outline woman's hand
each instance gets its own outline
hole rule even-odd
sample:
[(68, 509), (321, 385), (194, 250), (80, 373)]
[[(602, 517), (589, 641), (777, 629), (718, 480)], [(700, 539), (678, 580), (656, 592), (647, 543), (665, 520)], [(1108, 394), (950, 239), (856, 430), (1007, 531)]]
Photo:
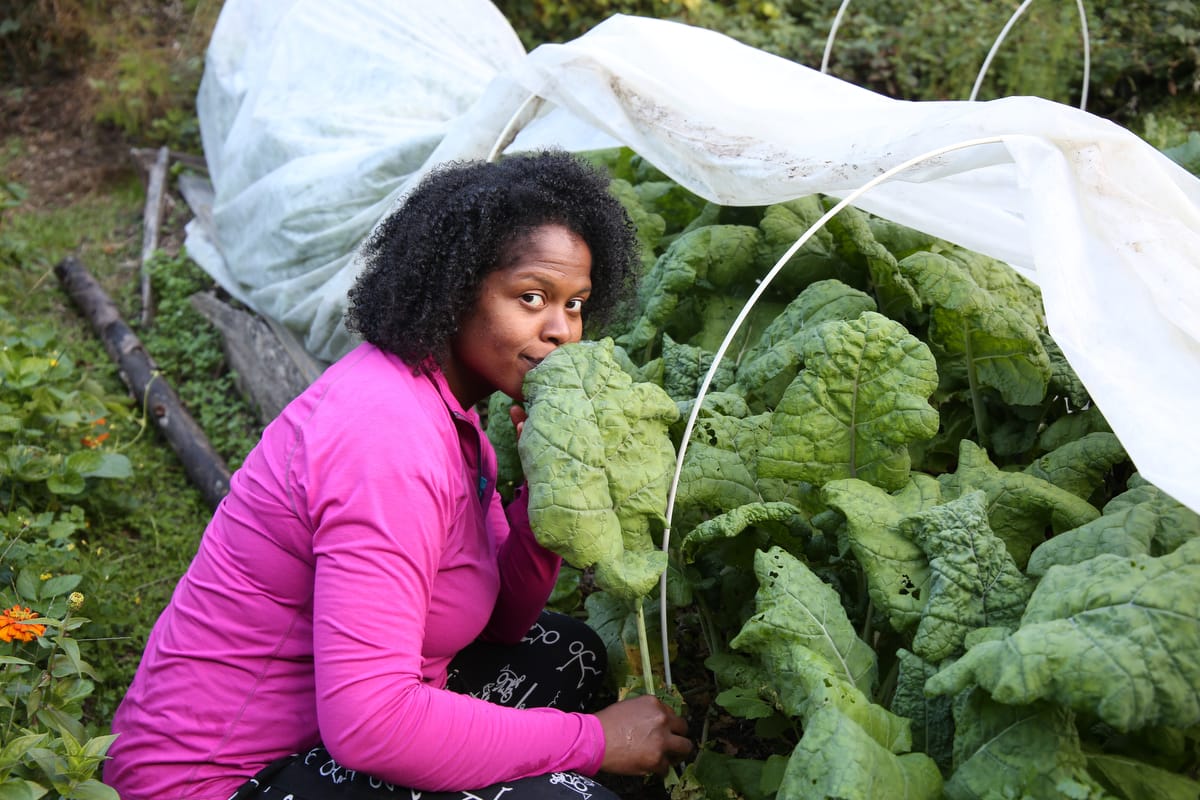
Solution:
[(679, 760), (691, 752), (693, 744), (686, 736), (687, 722), (654, 696), (644, 695), (613, 704), (595, 714), (601, 721), (605, 737), (605, 753), (600, 769), (605, 772), (628, 775), (665, 774), (672, 763)]

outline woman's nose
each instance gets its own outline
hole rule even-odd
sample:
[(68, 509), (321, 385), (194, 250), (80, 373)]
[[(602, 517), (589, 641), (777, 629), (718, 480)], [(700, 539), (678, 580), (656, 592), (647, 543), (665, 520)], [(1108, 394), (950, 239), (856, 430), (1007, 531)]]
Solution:
[(558, 309), (548, 313), (544, 321), (542, 336), (544, 340), (552, 343), (557, 346), (573, 340), (574, 328), (564, 309)]

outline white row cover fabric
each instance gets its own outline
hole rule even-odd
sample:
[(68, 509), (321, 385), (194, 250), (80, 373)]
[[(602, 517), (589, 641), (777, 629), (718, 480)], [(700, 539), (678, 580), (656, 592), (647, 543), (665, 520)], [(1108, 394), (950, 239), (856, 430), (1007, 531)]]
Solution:
[[(862, 196), (856, 206), (1008, 262), (1041, 286), (1050, 330), (1145, 478), (1200, 512), (1200, 486), (1189, 463), (1200, 442), (1200, 269), (1200, 182), (1128, 130), (1075, 108), (1028, 96), (983, 102), (910, 102), (893, 100), (705, 30), (660, 20), (614, 16), (579, 39), (522, 53), (509, 26), (489, 4), (459, 0), (392, 4), (386, 14), (360, 0), (333, 3), (299, 0), (268, 27), (251, 0), (229, 0), (215, 34), (199, 102), (205, 145), (216, 187), (217, 248), (196, 242), (210, 272), (237, 296), (300, 333), (313, 354), (331, 360), (353, 344), (340, 323), (346, 292), (357, 270), (353, 249), (426, 170), (440, 162), (552, 145), (578, 150), (619, 143), (629, 146), (683, 185), (709, 200), (728, 205), (762, 205), (819, 192), (844, 197), (877, 175), (924, 153), (968, 140), (999, 139), (923, 162)], [(264, 50), (240, 63), (232, 54), (253, 38)], [(223, 28), (239, 32), (232, 47)]]

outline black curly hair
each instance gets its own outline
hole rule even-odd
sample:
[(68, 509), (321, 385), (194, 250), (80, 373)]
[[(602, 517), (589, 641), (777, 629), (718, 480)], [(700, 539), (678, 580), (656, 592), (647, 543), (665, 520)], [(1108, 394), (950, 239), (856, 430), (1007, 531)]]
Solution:
[(453, 162), (434, 168), (379, 226), (363, 246), (364, 267), (348, 295), (347, 327), (369, 342), (400, 357), (411, 366), (418, 367), (431, 356), (441, 363), (464, 314), (475, 304), (484, 277), (507, 262), (509, 253), (543, 224), (561, 224), (582, 238), (590, 250), (592, 291), (584, 309), (590, 327), (608, 320), (628, 295), (639, 258), (635, 227), (620, 202), (608, 191), (609, 177), (578, 157), (562, 151), (552, 150), (506, 157), (497, 162)]

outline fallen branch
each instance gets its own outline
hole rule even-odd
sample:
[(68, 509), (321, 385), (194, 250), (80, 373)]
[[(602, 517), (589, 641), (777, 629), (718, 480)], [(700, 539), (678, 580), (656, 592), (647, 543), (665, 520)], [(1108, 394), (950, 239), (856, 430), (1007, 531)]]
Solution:
[(119, 310), (100, 285), (77, 258), (68, 257), (55, 266), (55, 273), (66, 291), (90, 323), (118, 368), (121, 377), (131, 393), (158, 427), (180, 459), (189, 478), (200, 490), (209, 506), (214, 508), (229, 490), (230, 470), (212, 447), (203, 431), (188, 413), (175, 393), (159, 373), (158, 369), (138, 338), (121, 317)]
[[(203, 156), (172, 150), (168, 152), (170, 160), (181, 164), (189, 169), (207, 172), (207, 164)], [(141, 164), (143, 172), (149, 172), (158, 155), (158, 150), (151, 148), (131, 148), (132, 156)]]
[(191, 305), (213, 324), (222, 336), (224, 352), (240, 392), (255, 408), (262, 423), (267, 424), (279, 414), (285, 406), (320, 376), (323, 365), (306, 352), (286, 329), (251, 313), (237, 309), (221, 301), (212, 292), (198, 292), (189, 298)]
[(162, 223), (165, 185), (170, 153), (169, 149), (164, 146), (159, 149), (154, 163), (149, 172), (147, 194), (143, 218), (143, 242), (141, 254), (141, 300), (142, 304), (141, 323), (144, 329), (149, 325), (153, 317), (153, 301), (149, 268), (149, 262), (158, 247), (159, 230)]

